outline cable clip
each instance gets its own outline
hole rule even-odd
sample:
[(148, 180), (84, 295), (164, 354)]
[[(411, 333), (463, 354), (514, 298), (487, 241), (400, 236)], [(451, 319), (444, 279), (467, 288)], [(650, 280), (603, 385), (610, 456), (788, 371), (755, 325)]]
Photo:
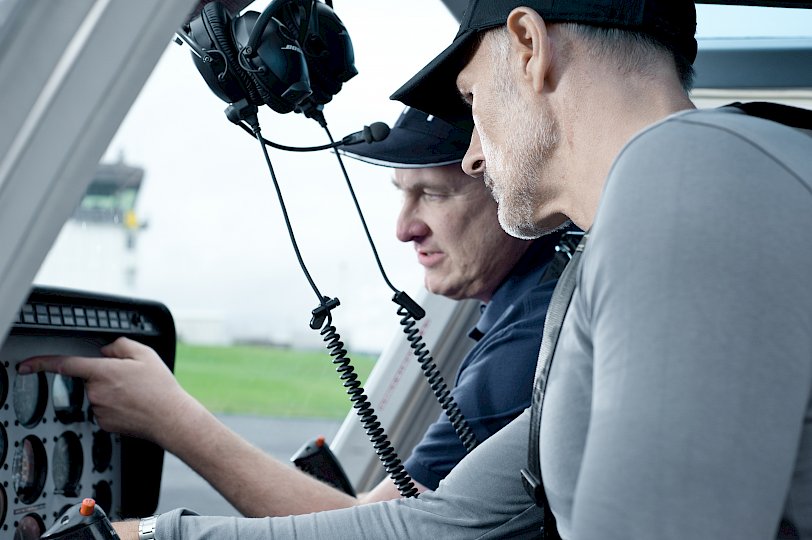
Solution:
[(411, 316), (416, 320), (422, 319), (425, 315), (425, 310), (413, 300), (403, 291), (397, 291), (391, 300), (408, 311)]
[(559, 244), (555, 246), (555, 251), (564, 255), (567, 261), (571, 260), (578, 247), (580, 242), (584, 235), (584, 232), (580, 231), (567, 231), (561, 236)]
[(248, 123), (255, 135), (260, 132), (257, 114), (258, 114), (258, 106), (248, 103), (247, 99), (242, 99), (228, 106), (224, 111), (229, 121), (235, 124), (239, 125), (244, 121)]
[(311, 329), (315, 330), (320, 329), (323, 325), (325, 320), (329, 315), (332, 309), (340, 305), (340, 302), (338, 298), (331, 299), (325, 295), (322, 299), (322, 303), (311, 312), (313, 316), (310, 322)]

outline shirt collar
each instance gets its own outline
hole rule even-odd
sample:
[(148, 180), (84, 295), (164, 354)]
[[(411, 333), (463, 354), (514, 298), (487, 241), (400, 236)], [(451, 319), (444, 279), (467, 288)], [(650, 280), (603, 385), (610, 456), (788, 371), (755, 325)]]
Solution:
[(551, 234), (535, 240), (524, 254), (492, 296), (490, 302), (480, 305), (481, 315), (475, 327), (469, 332), (469, 336), (477, 342), (491, 329), (500, 318), (513, 309), (513, 304), (538, 283), (547, 265), (554, 255), (554, 246), (558, 243), (560, 234)]

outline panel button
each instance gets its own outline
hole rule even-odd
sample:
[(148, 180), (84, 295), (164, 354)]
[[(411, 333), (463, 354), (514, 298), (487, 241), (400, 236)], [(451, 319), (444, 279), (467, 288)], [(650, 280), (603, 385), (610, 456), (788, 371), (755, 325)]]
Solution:
[(61, 306), (61, 312), (63, 323), (68, 326), (74, 326), (75, 322), (72, 310), (70, 306)]
[(75, 320), (75, 325), (81, 327), (87, 327), (87, 321), (85, 316), (85, 312), (84, 308), (78, 307), (73, 307), (73, 313)]
[(62, 322), (61, 311), (59, 306), (48, 306), (49, 317), (50, 323), (53, 325), (61, 326)]
[(123, 311), (119, 311), (119, 319), (120, 325), (122, 329), (130, 329), (131, 325), (130, 324), (130, 313)]
[(25, 303), (22, 308), (22, 321), (27, 324), (36, 324), (36, 318), (34, 308), (31, 304)]
[(38, 324), (49, 324), (50, 322), (46, 305), (37, 304), (35, 305), (36, 319)]

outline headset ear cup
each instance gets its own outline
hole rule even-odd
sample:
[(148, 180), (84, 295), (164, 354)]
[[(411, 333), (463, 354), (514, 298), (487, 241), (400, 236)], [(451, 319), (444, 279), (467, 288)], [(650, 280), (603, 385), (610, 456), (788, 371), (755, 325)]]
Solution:
[(343, 84), (358, 73), (354, 65), (354, 52), (350, 36), (342, 22), (332, 9), (323, 2), (313, 1), (310, 21), (302, 21), (292, 16), (289, 28), (301, 32), (300, 25), (307, 25), (306, 36), (302, 44), (306, 59), (313, 93), (310, 99), (318, 104), (326, 104), (341, 90)]
[(255, 87), (261, 98), (263, 103), (269, 105), (274, 110), (280, 113), (279, 109), (285, 107), (270, 91), (266, 89), (264, 81), (254, 73), (248, 72), (253, 82)]
[[(230, 78), (242, 90), (244, 95), (238, 95), (232, 90), (227, 93), (231, 104), (245, 98), (253, 105), (262, 105), (264, 100), (251, 75), (240, 66), (237, 55), (238, 53), (230, 29), (230, 22), (231, 18), (224, 6), (219, 2), (215, 1), (204, 5), (201, 11), (201, 16), (208, 31), (217, 48), (225, 57), (227, 64), (227, 71), (222, 77)], [(223, 87), (231, 81), (223, 81)]]
[[(251, 67), (247, 72), (252, 78), (267, 105), (277, 112), (286, 113), (293, 111), (302, 100), (311, 94), (307, 66), (303, 53), (298, 43), (285, 26), (275, 18), (270, 18), (254, 51), (243, 59)], [(232, 29), (237, 47), (245, 47), (259, 16), (257, 12), (247, 12), (233, 21)]]

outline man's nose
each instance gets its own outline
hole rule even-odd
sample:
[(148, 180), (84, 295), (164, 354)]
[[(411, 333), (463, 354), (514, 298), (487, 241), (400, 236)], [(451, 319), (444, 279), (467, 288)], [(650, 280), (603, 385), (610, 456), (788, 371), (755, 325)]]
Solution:
[(407, 242), (419, 239), (428, 235), (430, 230), (428, 226), (419, 214), (413, 205), (405, 203), (401, 209), (397, 222), (396, 229), (396, 235), (399, 240), (403, 242)]
[(480, 138), (476, 127), (473, 131), (468, 149), (463, 159), (462, 166), (465, 173), (476, 178), (483, 176), (485, 169), (485, 159), (481, 144)]

